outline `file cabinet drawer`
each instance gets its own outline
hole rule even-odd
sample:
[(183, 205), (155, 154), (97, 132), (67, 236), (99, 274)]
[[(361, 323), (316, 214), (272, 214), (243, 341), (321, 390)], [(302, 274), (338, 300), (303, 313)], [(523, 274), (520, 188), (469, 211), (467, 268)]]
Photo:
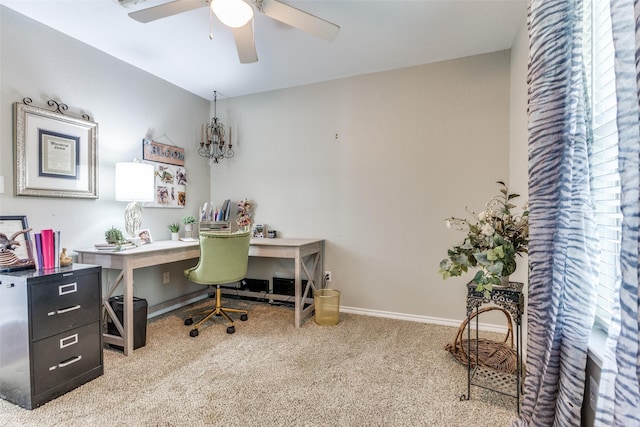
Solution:
[(101, 266), (74, 263), (70, 266), (46, 270), (22, 270), (0, 275), (0, 399), (14, 403), (26, 409), (33, 409), (103, 374), (102, 328), (101, 315)]
[(31, 289), (31, 324), (32, 340), (38, 340), (56, 334), (99, 319), (100, 300), (100, 290), (95, 284), (98, 280), (95, 274), (87, 275), (72, 275), (55, 282), (47, 282), (34, 285)]
[(76, 377), (96, 367), (101, 365), (101, 355), (100, 322), (97, 322), (38, 341), (33, 344), (33, 370), (34, 394), (39, 394), (68, 380)]

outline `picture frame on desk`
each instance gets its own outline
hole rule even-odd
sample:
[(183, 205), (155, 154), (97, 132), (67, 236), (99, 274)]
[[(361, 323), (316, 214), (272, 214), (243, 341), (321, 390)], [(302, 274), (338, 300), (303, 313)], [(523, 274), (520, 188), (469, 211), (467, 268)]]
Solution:
[(252, 227), (252, 237), (255, 238), (265, 238), (266, 236), (265, 230), (266, 228), (264, 224), (253, 224)]
[(140, 239), (142, 245), (152, 243), (153, 241), (150, 230), (148, 229), (142, 229), (138, 231), (138, 236)]
[(31, 100), (26, 97), (23, 103), (14, 103), (16, 174), (16, 196), (31, 196), (77, 198), (98, 198), (97, 181), (97, 144), (98, 124), (92, 121), (85, 115), (81, 118), (71, 117), (58, 111), (63, 105), (49, 100), (49, 105), (59, 106), (57, 111), (52, 111), (30, 105)]
[(0, 272), (7, 272), (31, 269), (35, 269), (36, 265), (33, 256), (32, 244), (27, 220), (27, 216), (0, 216)]

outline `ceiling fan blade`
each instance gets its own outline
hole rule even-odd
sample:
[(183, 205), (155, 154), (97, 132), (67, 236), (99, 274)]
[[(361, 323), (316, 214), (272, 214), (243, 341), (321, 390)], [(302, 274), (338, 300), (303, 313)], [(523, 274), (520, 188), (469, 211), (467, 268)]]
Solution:
[(132, 12), (127, 15), (133, 19), (142, 23), (146, 23), (185, 12), (202, 7), (207, 6), (207, 1), (203, 0), (177, 0), (137, 11)]
[(248, 23), (241, 27), (237, 28), (231, 28), (233, 33), (239, 57), (240, 63), (244, 64), (257, 62), (258, 60), (255, 44), (253, 26), (253, 18)]
[(265, 15), (296, 28), (329, 41), (333, 40), (339, 32), (340, 27), (335, 24), (288, 5), (275, 0), (264, 0), (262, 4), (261, 10)]

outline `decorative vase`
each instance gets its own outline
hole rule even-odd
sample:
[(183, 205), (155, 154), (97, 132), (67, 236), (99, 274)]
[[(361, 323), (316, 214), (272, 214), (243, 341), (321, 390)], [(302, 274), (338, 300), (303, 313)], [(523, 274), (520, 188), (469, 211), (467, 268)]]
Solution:
[(175, 241), (179, 240), (179, 233), (177, 232), (172, 232), (171, 235), (171, 240)]
[(193, 224), (185, 224), (185, 238), (189, 239), (193, 237), (192, 236)]

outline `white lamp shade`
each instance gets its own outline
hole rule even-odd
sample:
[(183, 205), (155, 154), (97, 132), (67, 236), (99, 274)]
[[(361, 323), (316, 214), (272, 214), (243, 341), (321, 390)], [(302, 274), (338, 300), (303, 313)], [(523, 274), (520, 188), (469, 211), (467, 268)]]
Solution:
[(115, 165), (115, 199), (118, 201), (129, 201), (146, 202), (153, 201), (155, 192), (154, 183), (154, 166), (147, 164), (132, 162), (122, 162)]
[(253, 8), (243, 0), (213, 0), (210, 5), (211, 10), (213, 11), (221, 22), (226, 25), (233, 28), (238, 28), (246, 25), (253, 16)]

